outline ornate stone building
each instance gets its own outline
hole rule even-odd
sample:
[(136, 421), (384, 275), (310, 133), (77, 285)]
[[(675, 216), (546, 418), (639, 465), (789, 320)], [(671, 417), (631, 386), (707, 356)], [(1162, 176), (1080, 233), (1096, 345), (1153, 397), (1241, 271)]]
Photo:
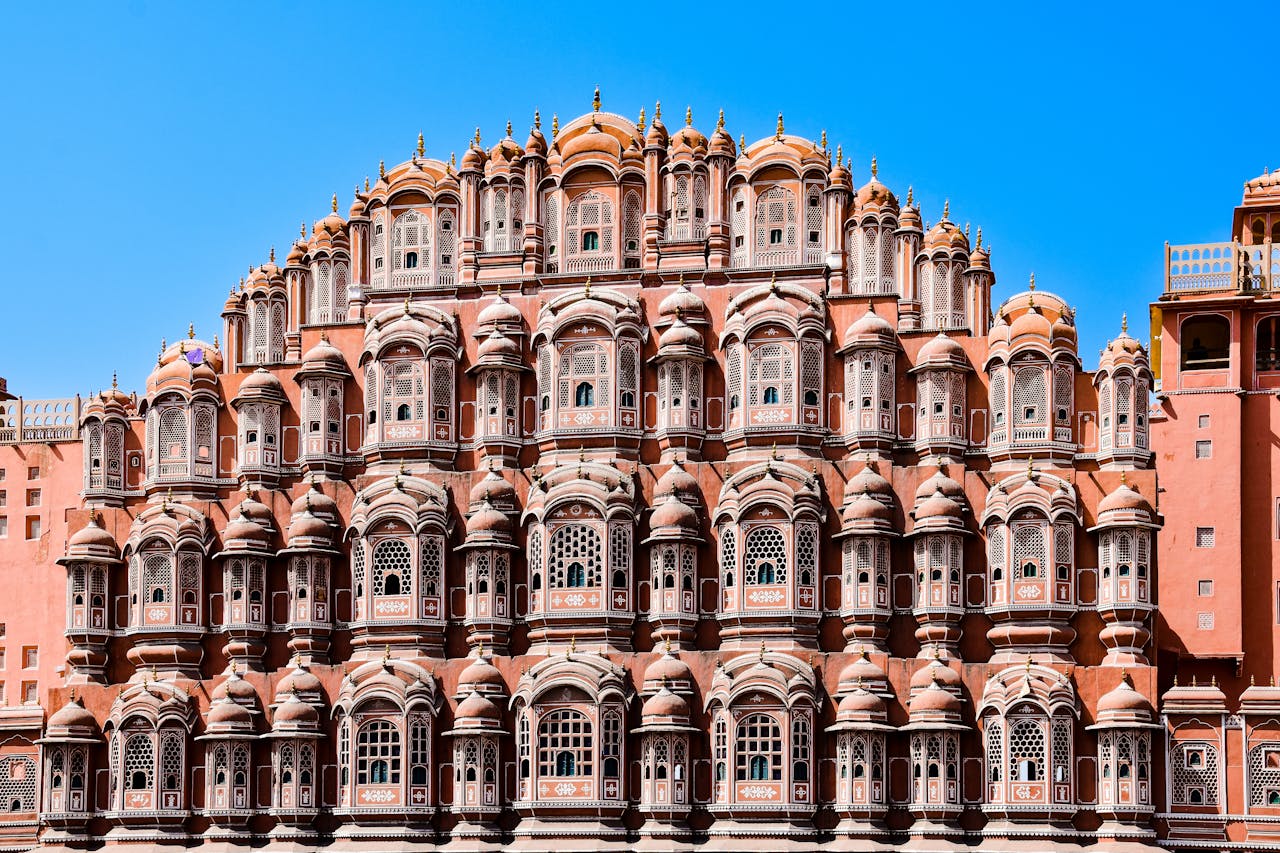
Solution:
[[(341, 216), (338, 205), (231, 290), (219, 335), (163, 345), (143, 394), (95, 393), (79, 411), (83, 502), (68, 509), (66, 553), (51, 555), (65, 581), (66, 671), (45, 693), (48, 719), (0, 748), (0, 793), (26, 839), (80, 848), (101, 842), (480, 849), (540, 848), (864, 849), (918, 839), (930, 849), (991, 839), (1037, 849), (1153, 844), (1166, 797), (1152, 636), (1160, 526), (1147, 416), (1153, 378), (1145, 349), (1122, 331), (1089, 374), (1078, 352), (1075, 310), (1036, 285), (993, 305), (990, 249), (945, 207), (930, 217), (871, 173), (856, 181), (840, 149), (777, 130), (750, 145), (729, 135), (722, 115), (708, 137), (688, 113), (669, 131), (659, 109), (635, 122), (599, 108), (587, 115), (484, 147), (478, 134), (457, 163), (416, 156), (379, 172)], [(1204, 726), (1199, 693), (1178, 706)]]

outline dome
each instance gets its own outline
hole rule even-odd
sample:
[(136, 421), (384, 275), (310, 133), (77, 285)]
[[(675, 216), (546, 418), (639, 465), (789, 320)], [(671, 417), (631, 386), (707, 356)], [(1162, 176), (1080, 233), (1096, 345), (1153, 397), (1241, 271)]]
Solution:
[(476, 318), (477, 327), (483, 327), (491, 325), (509, 325), (520, 326), (523, 320), (522, 313), (499, 292), (491, 302), (480, 311)]
[(206, 723), (208, 727), (228, 728), (252, 726), (252, 717), (248, 709), (226, 697), (213, 701), (206, 717)]
[(79, 530), (68, 539), (68, 550), (91, 551), (95, 549), (106, 549), (113, 553), (118, 552), (118, 546), (112, 535), (98, 524), (96, 514), (91, 514), (88, 524)]
[[(301, 266), (304, 264), (307, 245), (305, 241), (301, 239), (293, 242), (286, 257), (286, 268)], [(305, 233), (305, 223), (303, 229)]]
[(487, 501), (497, 507), (515, 506), (515, 488), (495, 470), (490, 469), (484, 478), (473, 486), (469, 495), (469, 502), (473, 507)]
[(321, 682), (315, 675), (300, 665), (296, 665), (293, 669), (282, 678), (276, 687), (276, 696), (287, 695), (294, 693), (305, 695), (316, 695), (321, 693)]
[(706, 136), (692, 126), (691, 108), (686, 110), (685, 125), (671, 136), (668, 145), (671, 155), (675, 156), (685, 152), (695, 156), (705, 156), (708, 144)]
[(644, 702), (642, 712), (643, 718), (671, 718), (688, 719), (690, 711), (687, 701), (664, 686), (659, 691)]
[(241, 382), (238, 393), (238, 397), (261, 396), (280, 398), (284, 396), (283, 388), (279, 380), (271, 373), (264, 368), (259, 367), (245, 379)]
[(574, 136), (559, 146), (563, 160), (567, 161), (576, 157), (587, 157), (620, 160), (623, 148), (620, 142), (615, 136), (602, 130), (599, 125), (593, 123), (588, 131)]
[(1154, 512), (1150, 504), (1140, 493), (1123, 481), (1118, 487), (1103, 498), (1098, 505), (1098, 514), (1116, 511), (1137, 512), (1142, 512), (1152, 516)]
[(903, 229), (907, 229), (919, 231), (922, 225), (918, 207), (914, 205), (911, 187), (909, 189), (906, 203), (901, 209), (899, 217), (899, 227)]
[(665, 318), (673, 318), (682, 316), (692, 316), (699, 317), (705, 314), (706, 310), (705, 302), (690, 289), (681, 275), (677, 289), (660, 301), (658, 310), (659, 316)]
[(920, 522), (927, 519), (940, 518), (963, 519), (963, 507), (952, 499), (947, 497), (939, 490), (932, 496), (917, 505), (912, 514), (915, 521)]
[(914, 497), (918, 500), (928, 498), (940, 491), (943, 495), (953, 499), (965, 500), (965, 492), (963, 487), (960, 483), (946, 475), (940, 468), (918, 487)]
[(525, 145), (525, 150), (526, 154), (541, 156), (545, 157), (547, 153), (547, 143), (544, 135), (540, 129), (540, 114), (535, 110), (534, 124), (530, 129), (529, 135)]
[(309, 489), (293, 501), (291, 508), (291, 514), (298, 515), (308, 511), (317, 516), (329, 520), (336, 520), (338, 516), (338, 508), (335, 500), (324, 493), (320, 488), (318, 482), (313, 480)]
[(691, 683), (693, 679), (691, 671), (687, 664), (667, 650), (664, 654), (647, 666), (643, 675), (643, 685), (660, 686), (665, 685), (682, 685)]
[(659, 338), (659, 349), (702, 349), (704, 344), (702, 336), (696, 329), (684, 322), (682, 318), (677, 316), (670, 326), (662, 332)]
[(286, 726), (290, 728), (298, 728), (318, 726), (320, 719), (319, 713), (315, 707), (301, 699), (296, 692), (291, 692), (285, 701), (276, 708), (273, 719), (273, 726)]
[(647, 147), (656, 146), (666, 147), (668, 140), (668, 135), (664, 124), (661, 119), (661, 106), (660, 102), (655, 107), (655, 114), (645, 139), (645, 143)]
[(1098, 701), (1097, 710), (1100, 717), (1104, 714), (1138, 714), (1145, 715), (1149, 718), (1154, 717), (1154, 710), (1150, 702), (1140, 693), (1135, 690), (1131, 680), (1126, 672), (1122, 677), (1120, 683), (1114, 688), (1102, 696)]
[(868, 493), (881, 495), (892, 496), (893, 492), (890, 482), (882, 476), (878, 472), (872, 465), (868, 464), (847, 482), (844, 492), (846, 500)]
[(521, 356), (521, 351), (518, 343), (495, 328), (481, 343), (477, 352), (477, 359), (484, 362), (518, 360)]
[(77, 728), (90, 729), (97, 729), (97, 724), (95, 716), (76, 700), (72, 699), (48, 718), (47, 729), (73, 729)]
[(241, 543), (245, 546), (252, 547), (256, 545), (265, 548), (270, 544), (270, 532), (256, 522), (244, 515), (242, 509), (239, 515), (227, 523), (222, 533), (222, 538), (225, 546), (229, 546), (233, 543)]
[(917, 366), (933, 363), (962, 362), (966, 359), (963, 347), (954, 339), (940, 332), (922, 346), (917, 356)]
[(837, 712), (837, 718), (842, 720), (869, 716), (876, 717), (883, 716), (886, 712), (885, 703), (883, 699), (863, 687), (858, 687), (840, 699)]
[(320, 340), (304, 354), (302, 361), (302, 371), (310, 371), (323, 370), (350, 374), (342, 351), (330, 343), (326, 334), (322, 333)]
[(867, 311), (846, 330), (845, 337), (846, 347), (856, 342), (871, 341), (878, 342), (882, 339), (892, 340), (896, 337), (892, 325), (885, 319), (876, 313), (872, 305), (868, 305)]
[(967, 253), (969, 246), (963, 231), (947, 218), (948, 211), (944, 207), (944, 217), (929, 230), (924, 237), (923, 246), (925, 252), (941, 248), (954, 249)]
[(329, 539), (332, 534), (332, 529), (328, 523), (311, 512), (309, 508), (293, 519), (288, 529), (287, 537), (290, 541), (298, 539)]
[(482, 689), (489, 688), (492, 692), (501, 693), (506, 693), (506, 684), (499, 670), (482, 654), (468, 664), (459, 675), (458, 684), (458, 689), (460, 693), (465, 689)]
[(957, 697), (937, 683), (931, 682), (928, 686), (913, 695), (909, 702), (909, 714), (914, 717), (918, 714), (941, 714), (948, 715), (959, 714), (962, 708), (961, 701)]
[(935, 684), (945, 688), (959, 690), (961, 683), (961, 676), (957, 671), (938, 658), (934, 658), (914, 673), (910, 681), (910, 687), (912, 691), (928, 687)]
[(237, 671), (233, 669), (229, 677), (215, 688), (212, 693), (212, 698), (216, 700), (221, 699), (229, 699), (235, 702), (247, 705), (257, 703), (257, 692), (252, 684), (240, 677)]
[(845, 522), (850, 524), (862, 521), (889, 521), (892, 517), (892, 510), (882, 502), (871, 497), (869, 493), (863, 493), (848, 504), (842, 513), (842, 517)]
[(733, 158), (736, 157), (736, 149), (734, 141), (724, 128), (724, 113), (722, 109), (718, 116), (717, 126), (711, 137), (709, 144), (709, 154)]
[(697, 530), (699, 526), (696, 512), (681, 500), (675, 492), (668, 494), (666, 500), (655, 508), (650, 518), (650, 527), (655, 530), (661, 528), (682, 528), (688, 530)]
[(899, 204), (894, 194), (882, 183), (877, 179), (874, 159), (872, 177), (868, 182), (858, 189), (855, 198), (855, 212), (887, 210), (897, 213), (899, 209)]
[(509, 517), (495, 508), (487, 499), (482, 501), (480, 508), (470, 515), (466, 523), (466, 535), (510, 536), (511, 524)]
[(874, 662), (868, 655), (865, 650), (861, 650), (859, 657), (842, 669), (839, 676), (839, 682), (842, 690), (861, 684), (879, 685), (885, 683), (887, 676), (883, 669)]
[(483, 151), (472, 144), (463, 155), (460, 166), (460, 171), (483, 170), (485, 156)]
[(1033, 336), (1049, 340), (1052, 335), (1052, 322), (1034, 306), (1033, 297), (1029, 296), (1030, 305), (1026, 311), (1014, 319), (1010, 325), (1010, 339), (1014, 340), (1026, 336)]
[(459, 721), (466, 720), (500, 720), (501, 712), (497, 705), (490, 699), (474, 690), (458, 704), (454, 718)]
[(697, 496), (700, 492), (696, 480), (677, 459), (658, 480), (654, 490), (655, 497), (676, 493), (687, 496)]

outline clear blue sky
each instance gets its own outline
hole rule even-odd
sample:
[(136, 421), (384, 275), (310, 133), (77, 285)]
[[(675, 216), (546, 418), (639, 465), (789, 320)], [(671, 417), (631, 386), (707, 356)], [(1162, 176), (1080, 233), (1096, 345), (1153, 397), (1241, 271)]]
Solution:
[(13, 391), (34, 398), (102, 388), (118, 368), (123, 388), (141, 388), (162, 336), (174, 341), (192, 321), (200, 335), (212, 338), (228, 288), (274, 244), (284, 252), (301, 222), (323, 217), (336, 191), (345, 215), (354, 184), (409, 155), (421, 130), (430, 156), (460, 155), (477, 124), (490, 145), (510, 118), (522, 140), (536, 107), (565, 120), (589, 110), (593, 85), (600, 84), (605, 109), (629, 116), (661, 99), (669, 126), (680, 121), (687, 104), (706, 133), (723, 107), (731, 134), (754, 140), (772, 132), (779, 109), (790, 131), (843, 144), (860, 184), (876, 154), (882, 179), (902, 195), (912, 183), (927, 219), (936, 220), (947, 197), (955, 220), (983, 226), (997, 275), (996, 302), (1021, 289), (1034, 269), (1038, 284), (1080, 307), (1081, 355), (1089, 369), (1126, 310), (1145, 339), (1147, 302), (1161, 289), (1163, 243), (1226, 239), (1243, 181), (1280, 164), (1280, 112), (1273, 107), (1264, 36), (1275, 9), (1246, 3), (1202, 7), (1023, 3), (986, 10), (972, 4), (903, 4), (593, 3), (588, 6), (417, 3), (377, 8), (354, 3), (123, 3), (10, 3), (0, 33), (0, 178), (8, 214), (1, 232), (7, 313), (0, 338), (0, 371)]

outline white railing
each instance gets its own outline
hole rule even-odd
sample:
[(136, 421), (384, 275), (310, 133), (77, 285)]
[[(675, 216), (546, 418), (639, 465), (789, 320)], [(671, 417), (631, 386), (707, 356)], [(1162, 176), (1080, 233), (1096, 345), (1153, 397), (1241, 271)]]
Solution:
[(693, 223), (686, 221), (673, 221), (667, 223), (665, 240), (674, 241), (702, 240), (706, 238), (707, 230), (705, 223), (699, 222)]
[(566, 265), (566, 272), (601, 272), (613, 270), (616, 266), (613, 257), (606, 255), (597, 256), (579, 256), (569, 258)]
[(784, 266), (797, 264), (797, 252), (793, 249), (785, 249), (783, 250), (770, 250), (758, 252), (755, 259), (755, 265), (763, 267)]
[(20, 397), (12, 400), (0, 401), (0, 443), (43, 442), (74, 440), (78, 438), (81, 407), (81, 399), (78, 395), (74, 397), (51, 399), (29, 400)]
[(1249, 290), (1271, 290), (1274, 282), (1280, 281), (1280, 244), (1266, 243), (1248, 246), (1233, 242), (1221, 242), (1171, 246), (1166, 243), (1166, 274), (1165, 293), (1207, 292)]

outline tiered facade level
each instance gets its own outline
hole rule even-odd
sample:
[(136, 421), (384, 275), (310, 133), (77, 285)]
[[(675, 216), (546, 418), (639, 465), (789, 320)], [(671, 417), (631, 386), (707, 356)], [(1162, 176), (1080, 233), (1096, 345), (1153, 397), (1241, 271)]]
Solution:
[[(346, 218), (334, 210), (230, 293), (220, 338), (164, 345), (142, 396), (109, 389), (84, 402), (60, 458), (83, 457), (82, 503), (67, 502), (66, 547), (35, 561), (43, 578), (65, 571), (66, 670), (44, 697), (50, 715), (7, 719), (0, 780), (13, 845), (189, 844), (477, 849), (647, 848), (856, 849), (914, 839), (932, 850), (988, 839), (1040, 848), (1155, 844), (1158, 809), (1188, 809), (1186, 774), (1167, 780), (1152, 643), (1159, 528), (1147, 411), (1153, 380), (1145, 349), (1122, 333), (1087, 374), (1078, 353), (1075, 311), (1035, 285), (993, 307), (989, 250), (943, 212), (933, 224), (875, 177), (857, 188), (840, 152), (784, 131), (746, 146), (718, 124), (712, 134), (601, 112), (588, 115), (483, 149), (477, 136), (456, 166), (417, 154), (359, 192)], [(1198, 778), (1225, 763), (1199, 741)], [(1191, 727), (1222, 723), (1186, 698)]]

